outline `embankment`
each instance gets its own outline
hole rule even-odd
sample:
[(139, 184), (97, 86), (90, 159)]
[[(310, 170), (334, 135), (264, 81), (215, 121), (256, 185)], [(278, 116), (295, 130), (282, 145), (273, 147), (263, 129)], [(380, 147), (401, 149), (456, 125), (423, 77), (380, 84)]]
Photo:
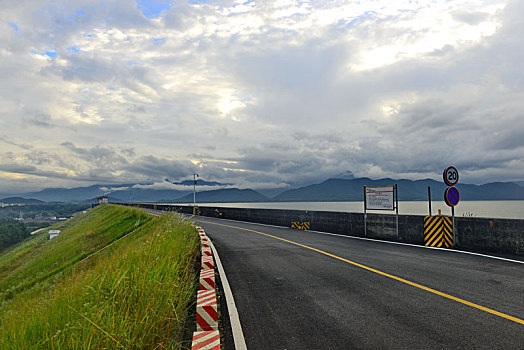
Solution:
[(188, 326), (197, 286), (196, 269), (200, 243), (198, 234), (189, 221), (178, 215), (149, 216), (144, 211), (116, 206), (103, 205), (50, 228), (62, 230), (59, 236), (50, 240), (46, 229), (34, 235), (22, 243), (0, 254), (0, 349), (101, 349), (162, 348), (186, 349), (192, 340)]

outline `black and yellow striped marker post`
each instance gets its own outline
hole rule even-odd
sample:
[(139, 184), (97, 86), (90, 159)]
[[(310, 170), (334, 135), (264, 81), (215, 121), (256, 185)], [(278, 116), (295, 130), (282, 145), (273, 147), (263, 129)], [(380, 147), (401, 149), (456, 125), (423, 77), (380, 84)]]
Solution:
[(449, 248), (453, 247), (454, 245), (453, 230), (452, 221), (450, 217), (443, 216), (442, 219), (442, 243), (444, 247)]
[(306, 230), (310, 229), (310, 222), (300, 222), (296, 221), (298, 222), (292, 222), (291, 227), (291, 228), (295, 229)]
[(426, 216), (424, 219), (424, 242), (426, 246), (437, 247), (444, 247), (449, 248), (454, 246), (451, 218), (443, 216)]

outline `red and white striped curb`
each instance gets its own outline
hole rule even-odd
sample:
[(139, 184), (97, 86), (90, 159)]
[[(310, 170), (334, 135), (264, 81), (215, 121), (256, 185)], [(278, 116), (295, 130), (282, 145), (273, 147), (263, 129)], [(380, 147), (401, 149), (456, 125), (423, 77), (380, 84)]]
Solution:
[(196, 314), (197, 322), (197, 331), (203, 331), (218, 330), (218, 319), (216, 294), (214, 289), (212, 290), (198, 291), (197, 296)]
[(218, 330), (214, 330), (212, 331), (193, 332), (193, 337), (191, 350), (220, 350), (220, 336)]
[(200, 284), (199, 289), (202, 290), (214, 290), (215, 288), (215, 274), (213, 269), (202, 269), (200, 273)]
[(202, 246), (206, 247), (210, 247), (210, 242), (208, 237), (206, 236), (201, 236), (201, 242)]
[(201, 265), (202, 263), (201, 268), (202, 270), (207, 269), (214, 269), (214, 261), (212, 256), (202, 256)]
[(202, 255), (205, 256), (212, 256), (212, 251), (210, 247), (202, 247)]
[(220, 335), (218, 330), (218, 321), (217, 302), (215, 288), (215, 275), (214, 266), (215, 266), (209, 239), (206, 235), (204, 230), (200, 227), (196, 226), (201, 240), (202, 264), (200, 273), (199, 284), (199, 290), (197, 294), (196, 316), (197, 322), (197, 332), (193, 332), (192, 350), (209, 349), (220, 349)]

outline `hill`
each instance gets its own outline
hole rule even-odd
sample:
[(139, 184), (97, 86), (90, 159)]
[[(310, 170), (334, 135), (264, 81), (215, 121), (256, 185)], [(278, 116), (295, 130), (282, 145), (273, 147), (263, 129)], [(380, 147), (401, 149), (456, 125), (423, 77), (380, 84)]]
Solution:
[[(236, 188), (221, 188), (227, 184), (198, 180), (197, 185), (197, 202), (246, 202), (269, 201), (361, 201), (363, 197), (363, 186), (378, 186), (398, 184), (400, 200), (427, 200), (427, 186), (431, 187), (434, 199), (439, 199), (445, 188), (445, 183), (429, 179), (419, 180), (394, 179), (388, 178), (374, 180), (367, 178), (354, 178), (351, 173), (344, 173), (336, 177), (327, 180), (321, 183), (287, 190), (277, 189), (265, 189), (260, 192), (250, 189), (240, 190)], [(132, 184), (110, 185), (97, 185), (69, 189), (61, 188), (50, 188), (37, 192), (21, 194), (16, 197), (24, 197), (49, 202), (84, 203), (93, 203), (96, 197), (108, 193), (108, 189), (114, 188), (109, 192), (110, 202), (160, 202), (193, 203), (193, 194), (192, 181), (187, 180), (177, 183), (170, 183), (181, 187), (181, 189), (158, 189), (139, 186)], [(519, 184), (508, 182), (500, 182), (481, 185), (476, 185), (459, 183), (457, 187), (461, 190), (461, 200), (524, 200), (524, 187)], [(199, 191), (199, 186), (216, 187), (221, 189), (203, 191)]]
[(185, 322), (196, 286), (196, 259), (199, 253), (199, 239), (196, 231), (189, 222), (173, 214), (158, 218), (147, 215), (142, 211), (114, 206), (103, 205), (53, 227), (62, 231), (59, 236), (51, 240), (45, 229), (18, 245), (0, 254), (0, 349), (69, 348), (163, 348), (182, 348), (182, 343), (187, 343)]
[[(26, 197), (48, 202), (82, 203), (91, 202), (99, 196), (104, 195), (109, 195), (114, 201), (118, 202), (139, 201), (152, 202), (164, 199), (171, 201), (189, 194), (193, 192), (193, 180), (187, 180), (180, 182), (172, 182), (171, 184), (178, 185), (177, 189), (161, 189), (144, 187), (142, 184), (121, 184), (101, 185), (101, 184), (84, 187), (66, 188), (47, 188), (41, 191), (17, 194), (17, 197)], [(197, 189), (202, 186), (211, 187), (228, 185), (215, 182), (211, 182), (199, 179), (197, 182)]]
[(46, 203), (46, 202), (36, 199), (30, 198), (28, 199), (20, 197), (8, 197), (6, 198), (0, 199), (0, 203), (11, 204), (42, 204)]
[[(376, 180), (367, 178), (347, 179), (329, 179), (319, 184), (316, 184), (286, 191), (274, 197), (274, 201), (363, 201), (363, 186), (373, 186), (398, 185), (399, 200), (409, 201), (410, 200), (427, 200), (427, 187), (431, 186), (432, 196), (432, 200), (440, 200), (443, 196), (446, 186), (444, 183), (429, 179), (412, 181), (413, 180), (396, 180), (388, 178)], [(463, 184), (458, 183), (457, 187), (460, 191), (461, 196), (461, 200), (524, 200), (524, 188), (514, 183), (493, 183), (481, 185)]]
[[(249, 189), (240, 189), (235, 188), (231, 189), (223, 189), (199, 192), (196, 193), (197, 198), (197, 202), (255, 202), (268, 201), (269, 198), (253, 190)], [(193, 203), (193, 194), (190, 194), (183, 197), (177, 199), (171, 202), (180, 203)]]

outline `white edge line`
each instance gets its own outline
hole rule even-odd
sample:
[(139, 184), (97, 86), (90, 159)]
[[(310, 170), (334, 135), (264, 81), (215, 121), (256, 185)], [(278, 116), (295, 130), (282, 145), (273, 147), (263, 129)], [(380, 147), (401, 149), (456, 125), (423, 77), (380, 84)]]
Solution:
[[(407, 243), (390, 241), (361, 237), (338, 234), (319, 231), (309, 230), (305, 230), (305, 232), (317, 233), (320, 234), (336, 236), (344, 238), (368, 241), (407, 246), (425, 249), (439, 250), (441, 251), (478, 256), (493, 259), (500, 260), (513, 263), (524, 264), (524, 261), (517, 260), (505, 258), (494, 256), (478, 253), (459, 250), (450, 249), (435, 247), (426, 246)], [(217, 218), (209, 217), (209, 218), (214, 219), (218, 219), (226, 221), (243, 223), (269, 227), (282, 228), (289, 228), (284, 226), (273, 225), (229, 219)], [(208, 217), (202, 216), (199, 218), (208, 218)], [(198, 219), (195, 216), (194, 219)]]
[(217, 267), (219, 271), (220, 277), (221, 282), (223, 287), (230, 320), (235, 348), (237, 350), (247, 350), (243, 333), (237, 309), (234, 300), (233, 295), (222, 264), (217, 251), (210, 239), (210, 245), (213, 251)]

